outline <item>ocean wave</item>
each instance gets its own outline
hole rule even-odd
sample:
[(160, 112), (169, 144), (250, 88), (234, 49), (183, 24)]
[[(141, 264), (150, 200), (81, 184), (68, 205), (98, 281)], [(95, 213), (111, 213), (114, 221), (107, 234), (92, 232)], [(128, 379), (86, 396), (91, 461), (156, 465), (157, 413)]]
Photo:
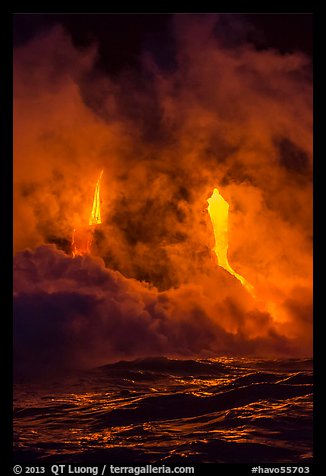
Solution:
[(14, 428), (15, 432), (15, 462), (37, 461), (60, 462), (146, 462), (151, 463), (220, 462), (299, 462), (312, 461), (312, 377), (311, 360), (273, 361), (259, 361), (225, 358), (201, 360), (180, 360), (154, 357), (130, 362), (124, 361), (96, 368), (83, 373), (76, 379), (39, 385), (35, 384), (15, 384)]

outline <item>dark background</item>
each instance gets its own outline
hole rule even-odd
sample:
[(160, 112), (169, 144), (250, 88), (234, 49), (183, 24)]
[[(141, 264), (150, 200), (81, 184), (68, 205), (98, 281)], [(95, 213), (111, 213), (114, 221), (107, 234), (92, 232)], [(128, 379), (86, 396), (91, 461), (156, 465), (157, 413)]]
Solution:
[[(98, 44), (98, 50), (99, 54), (96, 67), (105, 72), (115, 75), (127, 64), (130, 68), (136, 69), (140, 68), (140, 57), (142, 50), (151, 51), (162, 68), (173, 68), (175, 52), (171, 26), (174, 14), (14, 14), (14, 46), (22, 45), (37, 35), (57, 24), (61, 24), (71, 37), (75, 47), (84, 48), (95, 42)], [(222, 25), (224, 25), (224, 41), (231, 47), (240, 42), (251, 42), (257, 49), (274, 48), (284, 54), (300, 51), (312, 57), (313, 50), (312, 40), (313, 20), (313, 14), (281, 14), (251, 14), (222, 14)]]

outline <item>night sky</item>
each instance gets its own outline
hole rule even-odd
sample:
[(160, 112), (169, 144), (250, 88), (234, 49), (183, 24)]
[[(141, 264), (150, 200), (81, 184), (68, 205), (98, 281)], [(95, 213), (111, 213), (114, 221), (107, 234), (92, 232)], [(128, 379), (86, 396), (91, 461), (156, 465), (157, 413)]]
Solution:
[[(99, 56), (95, 66), (101, 71), (113, 74), (120, 72), (126, 65), (130, 68), (140, 68), (140, 56), (143, 50), (150, 51), (164, 68), (173, 68), (175, 61), (175, 46), (170, 26), (172, 14), (36, 14), (16, 14), (14, 18), (14, 46), (22, 45), (38, 34), (57, 24), (62, 25), (72, 39), (74, 45), (79, 48), (84, 48), (97, 41)], [(313, 14), (222, 14), (223, 35), (226, 43), (231, 47), (242, 42), (249, 42), (259, 50), (273, 47), (283, 54), (301, 51), (310, 56), (313, 52), (312, 38), (313, 24)]]

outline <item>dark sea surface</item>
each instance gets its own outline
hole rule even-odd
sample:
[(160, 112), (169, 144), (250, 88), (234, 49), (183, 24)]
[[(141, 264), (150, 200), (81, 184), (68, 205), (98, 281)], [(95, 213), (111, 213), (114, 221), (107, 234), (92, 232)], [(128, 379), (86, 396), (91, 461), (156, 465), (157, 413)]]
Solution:
[(261, 360), (226, 358), (202, 360), (174, 360), (163, 358), (151, 358), (107, 365), (84, 373), (73, 379), (43, 384), (17, 383), (14, 387), (14, 463), (33, 462), (76, 463), (143, 463), (176, 464), (213, 462), (232, 463), (257, 463), (277, 462), (308, 463), (312, 462), (312, 359)]

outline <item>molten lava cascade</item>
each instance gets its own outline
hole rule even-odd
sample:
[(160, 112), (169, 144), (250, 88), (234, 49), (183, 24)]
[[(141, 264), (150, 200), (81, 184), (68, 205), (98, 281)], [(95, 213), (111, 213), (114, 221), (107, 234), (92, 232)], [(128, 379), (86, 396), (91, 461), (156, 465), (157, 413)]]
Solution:
[(93, 237), (94, 227), (95, 226), (102, 223), (101, 221), (100, 204), (100, 181), (103, 174), (103, 170), (102, 170), (96, 184), (94, 195), (93, 203), (91, 213), (89, 219), (89, 225), (78, 229), (74, 229), (72, 239), (71, 250), (72, 248), (72, 255), (73, 257), (82, 255), (91, 254), (91, 246)]
[(103, 173), (103, 170), (102, 170), (96, 184), (94, 195), (92, 210), (90, 216), (89, 221), (89, 225), (94, 225), (101, 224), (100, 202), (100, 181), (102, 177)]
[(230, 265), (227, 258), (228, 244), (228, 213), (229, 205), (220, 194), (218, 190), (215, 188), (211, 197), (207, 200), (209, 205), (207, 209), (213, 226), (215, 241), (215, 245), (213, 249), (216, 255), (218, 261), (218, 265), (222, 267), (238, 279), (245, 288), (254, 296), (254, 288), (244, 277), (234, 271)]

